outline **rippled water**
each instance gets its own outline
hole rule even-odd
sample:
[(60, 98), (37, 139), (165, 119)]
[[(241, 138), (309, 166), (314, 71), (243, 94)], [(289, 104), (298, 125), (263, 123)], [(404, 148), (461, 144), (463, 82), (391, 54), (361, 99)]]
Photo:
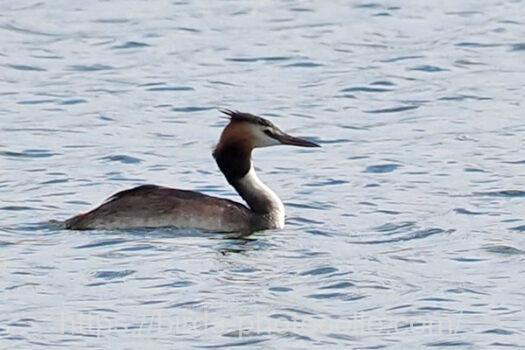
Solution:
[[(524, 348), (525, 174), (525, 24), (522, 1), (396, 1), (385, 3), (361, 1), (206, 1), (111, 1), (1, 1), (0, 6), (0, 267), (0, 344), (2, 348), (205, 348), (226, 347), (265, 348), (450, 349)], [(113, 192), (144, 183), (163, 184), (238, 199), (217, 170), (210, 153), (225, 122), (218, 117), (217, 106), (264, 114), (288, 132), (312, 137), (324, 146), (320, 149), (274, 148), (255, 152), (260, 176), (283, 197), (287, 210), (287, 227), (283, 230), (257, 233), (246, 239), (190, 231), (162, 230), (122, 232), (60, 230), (47, 220), (61, 220), (96, 205)]]

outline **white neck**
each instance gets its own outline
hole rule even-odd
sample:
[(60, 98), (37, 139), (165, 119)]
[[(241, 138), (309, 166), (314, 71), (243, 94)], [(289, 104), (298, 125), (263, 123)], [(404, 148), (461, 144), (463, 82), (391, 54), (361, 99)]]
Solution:
[(265, 216), (270, 220), (271, 228), (284, 228), (284, 222), (285, 212), (283, 204), (277, 195), (258, 178), (252, 164), (251, 164), (248, 173), (243, 177), (235, 181), (234, 187), (256, 215)]

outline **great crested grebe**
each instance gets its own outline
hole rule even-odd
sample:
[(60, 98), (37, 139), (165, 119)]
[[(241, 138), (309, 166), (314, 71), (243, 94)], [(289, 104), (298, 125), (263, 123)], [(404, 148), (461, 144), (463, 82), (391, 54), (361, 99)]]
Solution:
[(72, 217), (65, 222), (66, 228), (75, 230), (90, 229), (112, 229), (165, 227), (190, 228), (221, 232), (251, 232), (268, 229), (284, 228), (284, 207), (278, 196), (257, 178), (251, 159), (253, 148), (265, 147), (283, 144), (305, 147), (321, 147), (316, 143), (286, 134), (268, 120), (252, 114), (228, 110), (220, 110), (229, 117), (229, 122), (222, 133), (213, 155), (221, 171), (228, 181), (245, 201), (248, 206), (226, 199), (214, 197), (197, 192), (152, 185), (143, 185), (116, 193), (110, 197), (98, 207), (86, 213)]

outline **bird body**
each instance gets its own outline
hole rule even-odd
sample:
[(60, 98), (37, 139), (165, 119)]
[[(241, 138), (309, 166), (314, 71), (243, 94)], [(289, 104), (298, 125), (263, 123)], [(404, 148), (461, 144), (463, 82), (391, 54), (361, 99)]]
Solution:
[(153, 185), (144, 185), (119, 192), (113, 195), (96, 208), (86, 213), (78, 215), (66, 220), (66, 228), (79, 230), (86, 229), (112, 229), (174, 227), (184, 229), (192, 228), (217, 232), (239, 232), (248, 233), (261, 230), (283, 228), (285, 214), (284, 207), (279, 197), (258, 178), (252, 163), (251, 156), (254, 148), (285, 144), (307, 147), (320, 147), (313, 142), (287, 135), (266, 119), (248, 113), (226, 110), (222, 112), (230, 116), (230, 121), (223, 131), (220, 140), (213, 153), (215, 159), (220, 169), (228, 181), (245, 201), (248, 206), (231, 200), (207, 195), (197, 192)]

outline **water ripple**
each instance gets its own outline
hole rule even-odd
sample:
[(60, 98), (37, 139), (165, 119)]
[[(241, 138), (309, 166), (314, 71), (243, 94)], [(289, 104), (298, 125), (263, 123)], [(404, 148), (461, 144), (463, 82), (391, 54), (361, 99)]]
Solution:
[(84, 72), (93, 72), (98, 71), (111, 70), (115, 68), (113, 67), (108, 65), (98, 64), (93, 64), (91, 65), (73, 65), (69, 66), (69, 69), (73, 71)]
[(122, 270), (118, 271), (97, 271), (94, 276), (95, 278), (107, 280), (119, 279), (130, 275), (135, 273), (137, 271), (133, 270)]
[(158, 87), (148, 88), (147, 91), (191, 91), (195, 90), (191, 87), (181, 86), (171, 86), (173, 87), (165, 86), (161, 86), (163, 87)]
[(513, 44), (511, 47), (511, 51), (525, 51), (525, 43), (520, 43), (516, 44)]
[(180, 107), (172, 108), (171, 110), (175, 112), (186, 112), (190, 113), (195, 112), (200, 112), (204, 111), (213, 110), (217, 108), (215, 107), (195, 106), (190, 106), (186, 107)]
[(0, 26), (1, 29), (4, 29), (10, 31), (19, 33), (34, 36), (32, 35), (53, 37), (60, 36), (61, 34), (42, 32), (44, 31), (35, 30), (21, 27), (21, 26), (10, 23), (7, 23), (7, 24)]
[(497, 191), (477, 192), (473, 193), (474, 196), (482, 196), (497, 197), (514, 198), (518, 198), (525, 197), (525, 191), (517, 190), (500, 190), (502, 191)]
[(381, 239), (368, 240), (358, 241), (352, 241), (349, 243), (358, 244), (381, 244), (397, 242), (402, 242), (421, 239), (436, 235), (449, 234), (453, 233), (455, 230), (451, 229), (447, 230), (439, 228), (430, 228), (426, 229), (418, 230), (405, 233), (402, 233), (402, 236), (395, 237), (391, 238)]
[(515, 231), (525, 232), (525, 225), (520, 225), (522, 226), (518, 226), (511, 228), (511, 229)]
[(21, 152), (9, 151), (0, 151), (0, 156), (3, 156), (17, 158), (46, 158), (58, 155), (58, 153), (51, 152), (50, 150), (44, 149), (27, 149)]
[(367, 113), (380, 114), (387, 113), (396, 113), (405, 111), (412, 110), (419, 108), (421, 106), (415, 105), (411, 105), (413, 106), (404, 106), (394, 107), (381, 109), (369, 110), (364, 112)]
[(16, 70), (25, 71), (35, 71), (42, 72), (46, 71), (46, 69), (39, 67), (30, 65), (12, 64), (6, 64), (5, 66)]
[[(404, 1), (392, 6), (380, 1), (336, 2), (275, 1), (260, 3), (217, 1), (206, 5), (186, 0), (155, 2), (140, 1), (36, 2), (0, 1), (1, 31), (0, 184), (0, 294), (0, 348), (107, 348), (114, 344), (137, 348), (166, 347), (176, 343), (180, 348), (397, 348), (458, 348), (525, 347), (521, 330), (525, 312), (521, 306), (523, 261), (525, 257), (523, 75), (524, 39), (518, 35), (523, 26), (523, 2), (486, 0), (480, 6), (458, 3), (446, 10), (431, 2)], [(178, 229), (65, 231), (64, 218), (89, 210), (116, 189), (147, 183), (197, 190), (242, 202), (219, 171), (210, 154), (225, 123), (216, 113), (217, 105), (262, 114), (293, 135), (307, 135), (324, 146), (316, 151), (273, 146), (253, 154), (260, 177), (282, 198), (286, 209), (286, 227), (245, 236)], [(57, 313), (66, 330), (57, 328)], [(438, 327), (451, 325), (453, 333)]]
[(488, 213), (484, 212), (477, 212), (462, 208), (455, 208), (454, 211), (455, 212), (459, 214), (472, 215), (485, 215)]
[(322, 268), (318, 268), (304, 272), (300, 273), (301, 276), (315, 275), (330, 274), (338, 271), (337, 270), (337, 269), (333, 267), (320, 267)]
[(393, 172), (402, 166), (398, 164), (379, 164), (381, 165), (376, 165), (368, 166), (365, 171), (365, 172), (370, 173), (388, 173)]
[(270, 56), (268, 57), (252, 57), (250, 58), (246, 57), (230, 58), (226, 58), (226, 61), (237, 62), (244, 62), (248, 63), (257, 62), (278, 62), (291, 60), (294, 57), (286, 56)]
[(124, 43), (119, 45), (118, 45), (111, 47), (114, 49), (132, 49), (139, 48), (150, 47), (150, 45), (146, 43), (134, 41), (128, 41)]
[(421, 66), (417, 66), (410, 68), (410, 70), (417, 71), (427, 72), (432, 73), (447, 71), (449, 70), (447, 69), (432, 65), (419, 65)]
[(323, 64), (308, 61), (304, 61), (302, 62), (298, 62), (290, 64), (284, 65), (284, 67), (289, 68), (314, 68), (323, 66)]
[(128, 241), (128, 240), (120, 238), (115, 238), (111, 239), (106, 239), (98, 240), (94, 242), (74, 247), (77, 249), (81, 249), (96, 248), (111, 245), (115, 245), (124, 243)]
[(390, 89), (383, 88), (365, 87), (348, 87), (350, 88), (346, 88), (339, 91), (342, 92), (384, 92), (393, 91)]
[(104, 160), (114, 162), (119, 162), (125, 164), (136, 164), (141, 163), (141, 159), (126, 155), (109, 155), (111, 156), (106, 156), (101, 158), (101, 160)]
[(521, 255), (525, 254), (525, 251), (519, 249), (514, 247), (503, 245), (489, 245), (484, 248), (487, 252), (504, 255)]

